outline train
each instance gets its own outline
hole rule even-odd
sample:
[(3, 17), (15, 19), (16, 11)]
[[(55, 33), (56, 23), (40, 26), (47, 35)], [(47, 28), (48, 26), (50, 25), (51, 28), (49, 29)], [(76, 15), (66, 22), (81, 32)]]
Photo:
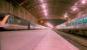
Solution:
[(15, 29), (13, 30), (18, 29), (30, 29), (30, 22), (21, 18), (19, 18), (19, 17), (7, 14), (6, 14), (2, 16), (1, 14), (0, 19), (0, 28), (11, 30), (12, 30)]
[(60, 24), (62, 25), (57, 25), (55, 28), (63, 32), (70, 33), (71, 33), (75, 35), (75, 34), (78, 35), (85, 37), (87, 37), (87, 16), (83, 16), (83, 17), (76, 18), (71, 21), (70, 21), (66, 23)]
[(40, 29), (47, 28), (41, 25), (36, 24), (32, 24), (31, 22), (16, 16), (8, 14), (4, 14), (6, 15), (0, 15), (0, 31), (1, 29), (12, 30), (17, 30), (21, 29), (19, 30), (24, 29)]

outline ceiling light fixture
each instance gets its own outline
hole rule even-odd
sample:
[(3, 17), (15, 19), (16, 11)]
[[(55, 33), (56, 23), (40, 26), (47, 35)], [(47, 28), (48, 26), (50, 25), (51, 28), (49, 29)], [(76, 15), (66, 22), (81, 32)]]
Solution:
[(75, 11), (79, 9), (75, 6), (74, 5), (71, 9), (73, 10), (71, 11)]
[(64, 16), (64, 18), (67, 18), (68, 17), (68, 13), (65, 13)]
[(81, 0), (81, 3), (84, 4), (86, 3), (86, 0)]
[(47, 4), (43, 3), (41, 5), (42, 9), (46, 9)]
[(45, 16), (47, 16), (47, 10), (45, 8), (43, 11)]

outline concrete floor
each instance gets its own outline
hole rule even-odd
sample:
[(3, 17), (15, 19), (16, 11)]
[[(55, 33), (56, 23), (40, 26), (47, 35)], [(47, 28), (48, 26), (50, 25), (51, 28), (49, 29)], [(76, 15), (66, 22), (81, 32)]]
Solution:
[[(1, 50), (79, 50), (79, 49), (70, 43), (65, 39), (59, 35), (55, 32), (49, 29), (46, 29), (42, 30), (32, 30), (18, 31), (14, 31), (0, 32), (1, 38), (0, 37), (1, 41)], [(59, 31), (58, 33), (60, 33)]]

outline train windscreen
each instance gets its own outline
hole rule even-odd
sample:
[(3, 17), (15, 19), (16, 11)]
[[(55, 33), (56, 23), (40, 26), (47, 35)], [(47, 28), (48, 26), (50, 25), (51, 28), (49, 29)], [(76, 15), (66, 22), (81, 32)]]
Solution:
[(1, 22), (4, 18), (4, 15), (0, 15), (0, 20)]

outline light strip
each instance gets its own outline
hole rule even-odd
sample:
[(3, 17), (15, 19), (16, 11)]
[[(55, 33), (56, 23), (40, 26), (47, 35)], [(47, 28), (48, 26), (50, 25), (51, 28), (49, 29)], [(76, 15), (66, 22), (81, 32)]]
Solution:
[(48, 12), (46, 8), (47, 8), (47, 4), (43, 2), (45, 1), (43, 0), (39, 0), (41, 4), (42, 5), (40, 5), (46, 18), (48, 18), (47, 15), (48, 17), (48, 13), (46, 12)]

